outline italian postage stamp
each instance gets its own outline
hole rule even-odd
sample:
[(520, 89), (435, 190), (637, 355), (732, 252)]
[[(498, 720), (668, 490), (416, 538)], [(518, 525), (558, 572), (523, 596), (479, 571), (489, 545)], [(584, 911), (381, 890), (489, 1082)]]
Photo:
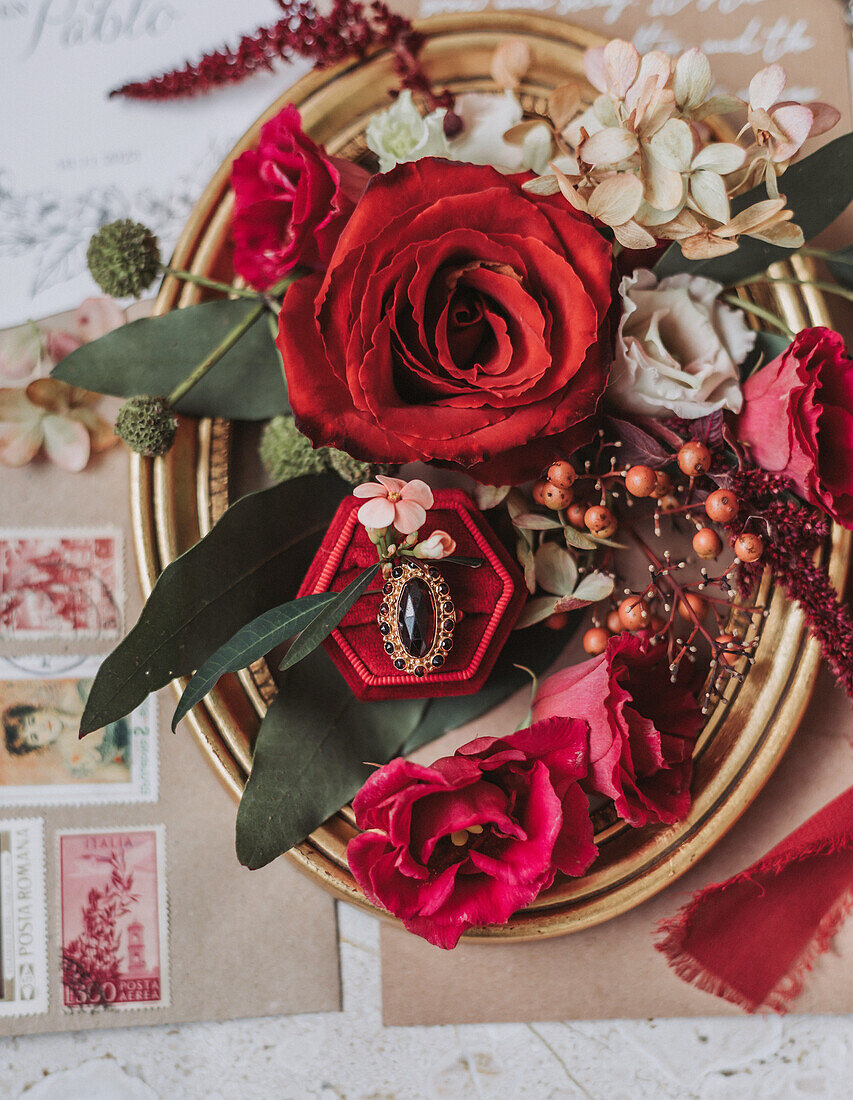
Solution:
[(150, 697), (131, 714), (81, 739), (77, 734), (90, 687), (102, 658), (35, 656), (20, 658), (0, 658), (0, 806), (85, 805), (156, 801), (158, 790), (158, 751), (155, 697)]
[(43, 823), (41, 819), (0, 820), (0, 1016), (33, 1015), (47, 1012), (48, 1002), (46, 914)]
[(65, 1008), (130, 1008), (161, 1007), (169, 1004), (168, 955), (168, 920), (165, 871), (165, 828), (161, 825), (93, 830), (68, 830), (59, 832), (61, 915), (61, 946), (63, 1001)]
[(124, 570), (122, 533), (115, 528), (69, 529), (0, 529), (0, 639), (35, 640), (49, 638), (116, 638), (121, 634), (124, 599)]

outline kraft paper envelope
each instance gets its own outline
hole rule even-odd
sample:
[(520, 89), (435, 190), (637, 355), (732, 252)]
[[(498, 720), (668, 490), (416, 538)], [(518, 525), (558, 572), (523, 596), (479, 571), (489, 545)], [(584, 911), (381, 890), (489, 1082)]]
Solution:
[[(235, 804), (210, 767), (185, 726), (173, 735), (168, 727), (176, 699), (169, 688), (159, 693), (159, 800), (154, 802), (97, 806), (0, 807), (0, 819), (39, 818), (44, 820), (47, 898), (47, 942), (50, 1004), (47, 1014), (0, 1016), (0, 1035), (277, 1014), (340, 1010), (340, 994), (334, 900), (284, 859), (255, 873), (239, 866), (234, 849)], [(170, 1005), (155, 1008), (63, 1010), (60, 977), (60, 911), (57, 830), (119, 828), (162, 824), (165, 828), (165, 869), (169, 915)], [(135, 623), (141, 604), (130, 532), (128, 453), (118, 447), (95, 458), (83, 473), (66, 473), (40, 459), (19, 470), (0, 468), (1, 530), (27, 528), (84, 529), (119, 526), (124, 532), (125, 627)], [(112, 646), (96, 639), (64, 641), (0, 641), (0, 655), (104, 653)]]

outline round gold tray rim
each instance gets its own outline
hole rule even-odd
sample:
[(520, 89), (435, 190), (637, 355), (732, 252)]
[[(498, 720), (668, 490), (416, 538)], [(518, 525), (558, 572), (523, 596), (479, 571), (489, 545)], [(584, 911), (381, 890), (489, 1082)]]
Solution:
[[(523, 941), (564, 934), (598, 924), (632, 908), (672, 883), (715, 844), (750, 805), (786, 749), (811, 695), (820, 658), (819, 647), (804, 629), (802, 613), (776, 590), (758, 651), (758, 660), (738, 698), (723, 704), (710, 717), (703, 736), (714, 750), (710, 734), (750, 705), (741, 738), (713, 783), (698, 796), (685, 822), (648, 831), (637, 850), (544, 896), (505, 925), (470, 931), (465, 938), (477, 942)], [(131, 500), (136, 558), (146, 598), (162, 568), (207, 531), (227, 500), (229, 427), (226, 422), (184, 421), (171, 454), (155, 461), (131, 457)], [(279, 97), (242, 137), (204, 191), (176, 246), (172, 262), (203, 274), (213, 261), (230, 219), (230, 161), (253, 144), (260, 126), (288, 101), (299, 105), (307, 129), (329, 119), (324, 100), (333, 84), (360, 71), (363, 85), (374, 68), (372, 85), (386, 87), (392, 78), (389, 53), (380, 49), (367, 59), (308, 74)], [(214, 692), (192, 711), (187, 721), (207, 758), (235, 798), (239, 798), (251, 764), (248, 737), (238, 735), (246, 728), (256, 729), (273, 681), (263, 661), (248, 672), (224, 678)], [(423, 58), (427, 67), (441, 59), (442, 51), (490, 50), (505, 34), (526, 37), (581, 78), (581, 50), (604, 39), (553, 18), (515, 13), (493, 13), (488, 30), (480, 29), (476, 15), (437, 16), (417, 24), (429, 36)], [(337, 896), (387, 917), (364, 898), (346, 867), (345, 846), (353, 828), (351, 815), (341, 812), (319, 828), (287, 856)], [(760, 286), (753, 293), (776, 308), (794, 331), (807, 323), (832, 325), (824, 300), (814, 287)], [(154, 306), (157, 314), (199, 301), (198, 288), (167, 277)], [(829, 563), (833, 583), (839, 591), (846, 575), (851, 533), (835, 525), (832, 534)], [(809, 273), (811, 264), (798, 256), (788, 262), (801, 275)], [(473, 78), (442, 76), (456, 86)], [(745, 734), (763, 718), (758, 735)], [(179, 694), (186, 680), (173, 682)]]

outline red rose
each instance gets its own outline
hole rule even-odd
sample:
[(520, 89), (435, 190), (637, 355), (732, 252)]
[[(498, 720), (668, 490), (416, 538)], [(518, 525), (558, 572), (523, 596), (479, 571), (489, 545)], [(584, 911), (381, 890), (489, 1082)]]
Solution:
[(256, 288), (264, 289), (278, 281), (298, 264), (312, 269), (325, 268), (346, 222), (363, 192), (370, 175), (365, 170), (345, 160), (329, 156), (303, 133), (299, 112), (291, 104), (262, 127), (257, 150), (247, 151), (235, 160), (232, 169), (232, 185), (235, 195), (233, 230), (235, 271)]
[(736, 422), (737, 439), (751, 449), (752, 458), (763, 470), (787, 476), (805, 499), (824, 508), (835, 520), (847, 528), (853, 527), (853, 365), (848, 357), (842, 336), (824, 327), (802, 330), (785, 352), (749, 378), (743, 385), (744, 407)]
[(340, 240), (325, 275), (301, 280), (286, 294), (278, 339), (297, 425), (317, 445), (334, 445), (360, 459), (380, 462), (437, 461), (464, 467), (481, 480), (494, 483), (518, 482), (536, 475), (556, 457), (565, 457), (592, 434), (592, 417), (607, 380), (611, 356), (612, 249), (588, 219), (559, 197), (540, 197), (521, 190), (525, 176), (504, 176), (492, 168), (426, 158), (373, 178)]
[(353, 802), (357, 825), (365, 831), (352, 838), (346, 851), (351, 870), (368, 899), (401, 918), (406, 928), (438, 946), (451, 949), (468, 927), (504, 922), (552, 882), (557, 869), (573, 877), (583, 874), (596, 856), (588, 803), (577, 782), (585, 773), (586, 722), (550, 719), (503, 739), (481, 738), (427, 767), (399, 758), (372, 774)]
[(542, 682), (533, 702), (533, 718), (538, 721), (557, 716), (582, 715), (589, 725), (589, 769), (585, 786), (613, 800), (618, 816), (636, 828), (651, 822), (672, 823), (682, 819), (689, 810), (693, 742), (701, 726), (701, 713), (693, 695), (679, 682), (672, 685), (665, 645), (650, 646), (645, 638), (625, 632), (611, 638), (603, 654), (553, 674)]

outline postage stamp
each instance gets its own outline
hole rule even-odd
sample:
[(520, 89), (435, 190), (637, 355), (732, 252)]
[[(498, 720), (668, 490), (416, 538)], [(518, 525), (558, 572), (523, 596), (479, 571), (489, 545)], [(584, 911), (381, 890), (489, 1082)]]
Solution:
[(43, 823), (41, 819), (0, 820), (0, 1016), (33, 1015), (48, 1012), (48, 996), (46, 914)]
[(158, 792), (158, 750), (155, 697), (148, 698), (132, 714), (80, 739), (78, 732), (89, 690), (102, 658), (35, 656), (19, 658), (0, 658), (0, 806), (92, 805), (156, 801)]
[(121, 634), (124, 600), (124, 570), (122, 533), (114, 528), (70, 529), (0, 529), (0, 639), (34, 640), (48, 638), (116, 638)]
[(64, 830), (59, 833), (62, 983), (65, 1008), (130, 1008), (161, 1007), (169, 1004), (168, 952), (168, 919), (165, 871), (165, 831), (163, 825), (93, 830)]

